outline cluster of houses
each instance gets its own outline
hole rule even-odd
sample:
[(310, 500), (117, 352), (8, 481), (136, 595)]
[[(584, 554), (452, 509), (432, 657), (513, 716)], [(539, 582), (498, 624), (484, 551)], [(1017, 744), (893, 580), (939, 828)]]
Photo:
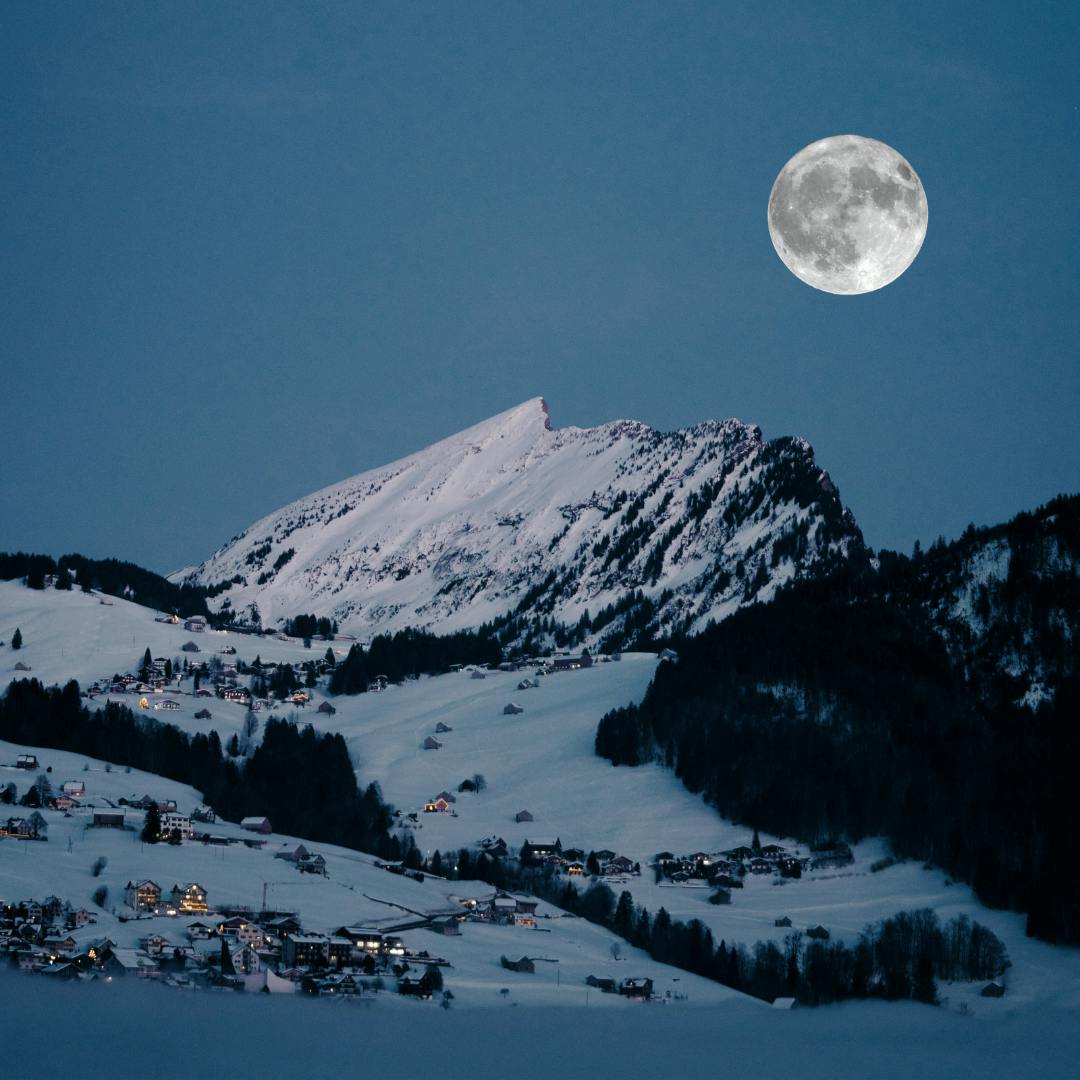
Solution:
[[(552, 841), (531, 841), (526, 839), (517, 854), (522, 864), (531, 867), (546, 867), (572, 877), (587, 876), (621, 879), (642, 873), (640, 864), (610, 849), (586, 850), (574, 847), (563, 848), (559, 837)], [(503, 837), (491, 836), (480, 840), (477, 845), (480, 852), (492, 858), (510, 858), (512, 852)], [(514, 817), (516, 822), (531, 822), (534, 816), (523, 810)]]
[[(233, 661), (194, 659), (204, 651), (196, 641), (188, 640), (179, 649), (185, 655), (182, 661), (154, 656), (140, 679), (129, 672), (97, 680), (82, 692), (91, 699), (104, 695), (134, 694), (139, 696), (138, 706), (144, 710), (178, 711), (182, 705), (168, 692), (179, 693), (185, 678), (195, 678), (194, 696), (202, 698), (216, 697), (258, 711), (272, 708), (278, 703), (269, 697), (257, 697), (241, 680), (240, 665)], [(499, 671), (512, 672), (535, 667), (534, 675), (519, 682), (518, 689), (538, 687), (540, 677), (553, 673), (588, 668), (594, 664), (620, 660), (621, 654), (593, 656), (585, 649), (581, 654), (521, 658), (497, 664)], [(324, 657), (315, 660), (299, 662), (262, 663), (259, 670), (268, 677), (282, 667), (289, 667), (297, 680), (313, 685), (307, 677), (313, 669), (317, 676), (324, 676), (332, 670), (331, 662)], [(313, 701), (306, 689), (295, 689), (284, 698), (286, 703), (303, 709)], [(195, 634), (205, 633), (208, 627), (202, 615), (182, 620), (185, 631)], [(441, 724), (423, 742), (423, 749), (439, 749), (442, 744), (436, 736), (452, 729)], [(369, 692), (380, 692), (391, 683), (386, 675), (377, 675), (369, 682)], [(472, 678), (484, 678), (493, 665), (479, 664), (466, 669)], [(510, 716), (523, 712), (523, 706), (509, 702), (502, 711)], [(337, 710), (328, 700), (318, 706), (318, 712), (333, 716)], [(204, 708), (195, 714), (197, 719), (212, 720), (211, 710)], [(181, 620), (175, 615), (161, 617), (158, 621), (179, 624)], [(220, 652), (226, 656), (236, 656), (235, 646), (227, 645)], [(450, 665), (450, 671), (463, 671), (463, 664)]]
[[(341, 926), (329, 935), (306, 931), (295, 913), (263, 912), (257, 919), (244, 910), (230, 909), (214, 914), (208, 908), (206, 890), (196, 883), (177, 885), (167, 894), (153, 881), (128, 882), (124, 897), (136, 916), (161, 915), (202, 916), (188, 923), (175, 939), (156, 931), (143, 935), (137, 947), (121, 948), (110, 938), (86, 935), (84, 928), (96, 921), (93, 913), (55, 897), (0, 905), (0, 955), (25, 972), (38, 973), (64, 981), (132, 976), (160, 981), (173, 986), (320, 994), (359, 995), (374, 988), (369, 979), (389, 975), (402, 979), (401, 993), (414, 993), (413, 981), (406, 977), (413, 965), (427, 970), (447, 963), (426, 951), (410, 952), (392, 927)], [(424, 981), (425, 992), (417, 996), (430, 996), (431, 981)], [(442, 920), (457, 926), (455, 918)]]
[[(127, 809), (144, 812), (154, 807), (159, 815), (160, 838), (176, 844), (197, 839), (205, 843), (227, 844), (244, 842), (249, 846), (261, 846), (263, 842), (215, 836), (197, 827), (216, 823), (214, 811), (204, 807), (196, 807), (188, 814), (180, 813), (175, 800), (162, 800), (145, 793), (142, 797), (120, 798), (115, 802), (102, 798), (89, 802), (86, 780), (66, 780), (55, 793), (46, 787), (43, 805), (69, 816), (85, 815), (86, 828), (110, 828), (130, 831), (138, 826), (129, 824)], [(0, 839), (47, 840), (48, 825), (44, 817), (36, 810), (28, 816), (0, 819)], [(264, 834), (272, 831), (269, 820), (264, 817), (250, 817), (240, 823), (245, 830)], [(39, 768), (35, 755), (27, 754), (19, 757), (34, 764), (20, 766), (24, 768)], [(141, 813), (137, 821), (143, 821)]]
[[(592, 655), (587, 648), (579, 654), (557, 654), (553, 656), (527, 656), (510, 659), (497, 664), (481, 663), (475, 665), (451, 664), (448, 669), (451, 673), (465, 672), (471, 678), (480, 679), (485, 678), (487, 673), (495, 670), (505, 673), (512, 673), (533, 669), (534, 679), (524, 678), (517, 688), (521, 690), (537, 687), (536, 679), (552, 673), (590, 668), (595, 663), (605, 663), (621, 660), (621, 653), (617, 651), (610, 654)], [(677, 658), (671, 650), (664, 650), (660, 658)]]
[(172, 916), (196, 914), (208, 913), (207, 892), (198, 882), (174, 886), (170, 893), (164, 894), (160, 886), (147, 879), (134, 883), (129, 881), (125, 888), (125, 901), (137, 913)]
[[(189, 661), (186, 667), (165, 657), (159, 656), (152, 659), (143, 679), (128, 672), (97, 680), (83, 691), (89, 700), (104, 695), (133, 694), (140, 696), (139, 706), (144, 710), (175, 711), (182, 707), (175, 699), (165, 696), (170, 691), (179, 692), (185, 678), (198, 679), (192, 693), (199, 698), (217, 698), (250, 707), (254, 711), (273, 708), (276, 702), (270, 698), (256, 697), (242, 681), (239, 665), (233, 661)], [(326, 675), (331, 669), (329, 662), (323, 659), (291, 663), (283, 661), (278, 664), (262, 663), (259, 671), (269, 677), (280, 667), (289, 667), (297, 681), (304, 681), (312, 666), (318, 675)], [(285, 702), (302, 708), (311, 703), (311, 694), (306, 689), (296, 689), (287, 695)], [(186, 654), (200, 653), (202, 649), (193, 641), (187, 641), (179, 650)], [(337, 710), (328, 702), (323, 702), (318, 711), (332, 715)], [(237, 652), (234, 646), (227, 646), (221, 650), (223, 655), (232, 656)], [(204, 709), (196, 718), (211, 719), (210, 711)], [(186, 621), (185, 627), (198, 621), (197, 617)]]
[[(522, 864), (528, 866), (545, 866), (571, 876), (600, 876), (610, 878), (624, 878), (629, 875), (640, 874), (640, 864), (609, 849), (602, 849), (586, 852), (582, 849), (573, 847), (563, 848), (560, 838), (553, 841), (524, 841), (520, 854)], [(523, 817), (527, 810), (517, 814), (517, 821), (531, 820), (531, 815)]]
[(755, 843), (713, 853), (699, 851), (680, 856), (666, 851), (656, 854), (654, 865), (658, 880), (679, 884), (709, 884), (726, 888), (741, 887), (743, 878), (748, 874), (761, 875), (778, 875), (784, 878), (799, 878), (805, 870), (847, 866), (854, 860), (849, 845), (836, 841), (813, 849), (808, 857), (776, 844), (761, 845), (755, 838)]
[[(87, 828), (107, 828), (131, 831), (138, 826), (128, 823), (127, 809), (141, 812), (136, 820), (140, 823), (146, 819), (142, 815), (153, 807), (158, 812), (160, 840), (176, 844), (193, 841), (219, 846), (242, 844), (249, 847), (264, 847), (265, 839), (252, 839), (212, 834), (201, 827), (216, 823), (215, 811), (198, 805), (188, 814), (180, 812), (175, 800), (162, 800), (148, 794), (139, 797), (119, 798), (115, 804), (102, 798), (102, 806), (87, 801), (86, 781), (70, 779), (62, 784), (59, 793), (45, 797), (45, 806), (70, 816), (81, 813), (85, 815)], [(48, 825), (44, 817), (36, 810), (28, 816), (0, 819), (0, 839), (47, 840)], [(263, 837), (273, 832), (271, 822), (264, 816), (249, 816), (239, 823), (244, 831)], [(300, 844), (304, 858), (291, 859), (302, 872), (325, 873), (325, 861), (321, 855), (307, 853)], [(184, 912), (199, 909), (183, 907)]]
[[(35, 783), (27, 794), (37, 796), (33, 802), (28, 802), (25, 796), (22, 801), (23, 805), (39, 806), (64, 812), (69, 812), (81, 806), (86, 795), (85, 781), (77, 780), (65, 781), (58, 792), (54, 793), (43, 774)], [(38, 811), (34, 810), (28, 817), (10, 817), (6, 821), (0, 820), (0, 838), (11, 838), (27, 840), (47, 840), (48, 823)], [(40, 768), (36, 756), (32, 754), (19, 755), (18, 769), (35, 770)], [(10, 785), (10, 791), (14, 792), (14, 785)]]
[[(459, 901), (466, 914), (466, 921), (480, 922), (534, 929), (536, 925), (536, 909), (539, 902), (526, 898), (513, 896), (503, 891), (497, 891), (494, 895), (486, 900), (471, 898), (463, 899)], [(458, 934), (460, 930), (447, 925), (457, 920), (447, 919), (439, 922), (434, 928), (445, 934)]]
[(96, 921), (94, 913), (84, 908), (74, 908), (68, 901), (50, 895), (43, 900), (23, 900), (12, 903), (0, 903), (0, 954), (25, 971), (43, 969), (74, 955), (79, 947), (72, 932), (81, 930)]

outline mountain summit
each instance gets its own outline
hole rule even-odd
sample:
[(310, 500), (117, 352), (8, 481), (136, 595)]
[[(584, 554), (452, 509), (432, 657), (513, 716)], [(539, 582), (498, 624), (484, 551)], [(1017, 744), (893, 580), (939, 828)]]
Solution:
[(816, 465), (810, 445), (797, 437), (764, 441), (760, 429), (733, 419), (662, 434), (637, 421), (620, 420), (588, 428), (553, 428), (544, 398), (535, 398), (391, 464), (366, 472), (295, 502), (257, 522), (197, 567), (174, 574), (174, 580), (207, 586), (242, 619), (260, 618), (265, 625), (306, 612), (337, 619), (342, 630), (364, 637), (409, 626), (448, 630), (473, 627), (515, 611), (526, 619), (578, 624), (615, 634), (630, 619), (637, 629), (698, 628), (750, 601), (768, 599), (779, 584), (861, 546), (861, 536), (827, 474)]

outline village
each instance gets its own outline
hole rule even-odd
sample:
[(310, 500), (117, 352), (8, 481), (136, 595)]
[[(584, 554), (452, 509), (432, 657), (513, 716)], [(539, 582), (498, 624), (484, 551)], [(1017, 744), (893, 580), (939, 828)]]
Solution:
[[(400, 859), (375, 858), (373, 867), (416, 883), (457, 886), (459, 856), (488, 863), (456, 900), (438, 906), (423, 902), (381, 918), (313, 918), (302, 903), (268, 903), (265, 872), (261, 904), (249, 900), (259, 881), (240, 882), (240, 889), (209, 888), (196, 875), (167, 877), (160, 864), (113, 886), (112, 904), (94, 890), (94, 906), (79, 909), (75, 893), (50, 923), (38, 922), (34, 902), (10, 896), (0, 949), (22, 971), (87, 981), (133, 974), (168, 987), (289, 993), (368, 1000), (380, 991), (449, 1004), (455, 992), (442, 981), (462, 958), (446, 945), (478, 924), (519, 934), (550, 933), (552, 918), (577, 917), (597, 887), (615, 888), (653, 911), (678, 910), (684, 919), (696, 910), (662, 891), (704, 892), (698, 903), (732, 905), (753, 885), (753, 909), (761, 910), (760, 885), (851, 876), (854, 853), (842, 840), (821, 842), (804, 851), (756, 833), (742, 842), (653, 852), (587, 844), (552, 817), (550, 804), (533, 788), (517, 797), (500, 783), (498, 817), (491, 814), (489, 777), (479, 771), (447, 773), (471, 765), (493, 770), (493, 759), (475, 756), (476, 724), (492, 725), (508, 739), (537, 737), (534, 716), (547, 717), (553, 690), (565, 701), (587, 692), (603, 667), (614, 676), (627, 667), (619, 653), (595, 656), (581, 654), (452, 666), (439, 690), (462, 704), (430, 712), (413, 750), (418, 775), (442, 783), (416, 802), (390, 811), (405, 854)], [(353, 723), (356, 701), (320, 695), (337, 662), (332, 645), (308, 658), (244, 659), (231, 638), (221, 644), (200, 618), (163, 621), (181, 631), (179, 656), (145, 653), (135, 671), (97, 679), (82, 692), (87, 702), (137, 699), (136, 713), (171, 712), (184, 730), (194, 721), (211, 721), (230, 734), (221, 750), (236, 759), (253, 753), (260, 742), (260, 712), (288, 709), (293, 723), (309, 708), (315, 725), (332, 731)], [(51, 813), (59, 814), (89, 835), (103, 829), (140, 837), (149, 828), (161, 848), (198, 846), (212, 853), (245, 850), (271, 857), (299, 880), (334, 879), (326, 857), (307, 842), (279, 840), (268, 817), (256, 814), (234, 823), (220, 820), (213, 807), (138, 791), (104, 796), (82, 778), (53, 783), (52, 770), (25, 747), (7, 767), (33, 781), (21, 795), (14, 782), (0, 788), (0, 799), (25, 811), (0, 822), (0, 838), (48, 842)], [(528, 983), (558, 969), (557, 960), (523, 941), (487, 946), (488, 962)], [(655, 979), (641, 971), (614, 974), (599, 965), (576, 976), (585, 988), (620, 997), (654, 1001)], [(811, 941), (829, 941), (833, 932), (820, 922), (767, 903), (772, 909), (755, 932), (777, 939), (789, 933)], [(416, 679), (374, 676), (361, 703), (376, 717), (385, 705), (413, 696)], [(154, 930), (134, 938), (85, 922), (104, 910), (127, 927), (156, 919)], [(426, 825), (424, 845), (403, 841)], [(611, 839), (632, 840), (631, 832), (603, 830)], [(480, 828), (501, 830), (480, 836), (468, 827), (473, 819)], [(670, 838), (695, 839), (682, 824)], [(556, 908), (544, 914), (533, 891)], [(657, 659), (677, 663), (678, 655), (667, 649)], [(681, 992), (674, 986), (658, 995), (664, 1001)], [(662, 827), (650, 835), (661, 842), (669, 836)], [(83, 925), (68, 926), (73, 907)], [(414, 938), (437, 934), (439, 945)], [(395, 770), (376, 774), (393, 781)], [(413, 783), (412, 800), (424, 790)]]
[[(464, 925), (478, 923), (535, 929), (538, 901), (498, 890), (486, 898), (465, 897), (445, 911), (382, 920), (378, 925), (342, 925), (326, 933), (305, 928), (298, 911), (252, 911), (243, 906), (211, 903), (207, 890), (195, 882), (174, 884), (170, 890), (149, 879), (127, 882), (118, 921), (147, 923), (147, 932), (139, 935), (137, 947), (123, 946), (98, 930), (99, 914), (56, 896), (0, 902), (0, 955), (20, 971), (60, 981), (90, 982), (130, 977), (150, 980), (177, 989), (289, 993), (370, 1000), (384, 990), (424, 1000), (435, 998), (446, 1008), (454, 998), (442, 974), (452, 966), (437, 949), (406, 946), (402, 933), (424, 929), (437, 937), (460, 937)], [(627, 997), (648, 1000), (653, 979), (634, 976), (619, 980), (589, 976), (586, 984)], [(501, 955), (500, 966), (516, 973), (533, 974), (542, 958), (523, 954), (514, 960)], [(275, 853), (282, 858), (305, 859), (297, 844), (290, 852)]]
[[(148, 648), (137, 672), (115, 673), (97, 678), (81, 691), (89, 699), (137, 695), (139, 709), (164, 712), (177, 711), (182, 707), (171, 695), (185, 694), (200, 699), (218, 699), (240, 705), (255, 713), (284, 705), (305, 709), (313, 702), (320, 679), (328, 677), (347, 650), (333, 647), (333, 635), (317, 639), (328, 644), (324, 654), (316, 659), (264, 662), (258, 654), (251, 662), (238, 657), (236, 646), (230, 643), (211, 655), (192, 637), (179, 646), (181, 657), (152, 656)], [(533, 675), (520, 681), (517, 690), (535, 688), (543, 676), (591, 667), (593, 663), (605, 663), (622, 660), (618, 652), (593, 657), (586, 649), (580, 654), (517, 658), (497, 664), (449, 665), (450, 673), (462, 673), (474, 679), (484, 679), (489, 671), (512, 672), (535, 669)], [(188, 634), (212, 635), (206, 618), (196, 615), (183, 620), (175, 615), (159, 615), (157, 621), (183, 628)], [(375, 675), (366, 686), (369, 693), (383, 692), (392, 684), (387, 675)], [(326, 698), (315, 711), (328, 716), (336, 715), (336, 707)], [(524, 711), (520, 705), (509, 703), (504, 711), (508, 716)], [(194, 716), (201, 720), (213, 719), (207, 706)], [(677, 660), (676, 654), (667, 648), (659, 658)], [(435, 749), (441, 744), (430, 738), (424, 748)], [(27, 674), (33, 669), (21, 663), (16, 669)], [(316, 638), (304, 638), (304, 647), (311, 647)], [(276, 634), (281, 641), (293, 641), (287, 634)], [(407, 676), (404, 681), (416, 681), (416, 674)]]
[[(43, 750), (41, 741), (7, 742), (0, 752), (0, 881), (0, 951), (14, 969), (81, 984), (134, 977), (170, 989), (282, 993), (359, 1002), (404, 998), (465, 1007), (499, 995), (506, 1003), (579, 1002), (672, 1001), (733, 993), (731, 982), (670, 965), (675, 950), (641, 942), (640, 914), (652, 925), (708, 929), (718, 950), (763, 941), (784, 952), (788, 939), (831, 949), (849, 945), (870, 919), (895, 910), (893, 880), (919, 877), (917, 866), (873, 873), (897, 862), (880, 843), (851, 847), (839, 840), (807, 846), (718, 819), (706, 803), (678, 791), (661, 768), (615, 769), (592, 755), (597, 716), (642, 692), (660, 657), (655, 654), (572, 655), (461, 665), (440, 677), (373, 679), (358, 697), (328, 692), (342, 642), (242, 636), (169, 620), (151, 633), (149, 651), (134, 619), (109, 664), (124, 664), (104, 678), (92, 657), (79, 672), (90, 709), (114, 702), (201, 739), (221, 731), (220, 754), (240, 766), (260, 753), (272, 714), (304, 736), (307, 727), (344, 736), (358, 781), (380, 785), (402, 853), (369, 855), (283, 824), (274, 800), (248, 799), (221, 815), (199, 788), (80, 753)], [(48, 655), (25, 650), (19, 662), (55, 678)], [(156, 818), (156, 845), (141, 839), (148, 818)], [(657, 814), (653, 807), (673, 797), (679, 812)], [(637, 921), (629, 933), (616, 915), (628, 909)], [(34, 873), (34, 861), (57, 870)]]
[[(438, 939), (460, 938), (470, 923), (532, 932), (538, 929), (538, 900), (503, 890), (469, 890), (432, 909), (408, 911), (397, 906), (387, 918), (317, 930), (306, 924), (300, 911), (268, 908), (265, 883), (260, 909), (215, 897), (198, 881), (159, 882), (146, 877), (126, 881), (119, 904), (109, 905), (105, 886), (96, 889), (93, 908), (56, 895), (34, 898), (0, 897), (0, 956), (22, 972), (62, 981), (93, 982), (135, 977), (179, 989), (288, 993), (369, 1001), (386, 991), (450, 1006), (454, 996), (443, 977), (452, 967), (438, 946)], [(62, 781), (54, 794), (46, 766), (31, 752), (6, 765), (33, 780), (22, 800), (40, 804), (29, 816), (9, 819), (0, 829), (0, 840), (49, 845), (49, 818), (55, 814), (85, 835), (130, 835), (134, 842), (152, 828), (166, 847), (200, 844), (209, 849), (235, 847), (270, 855), (285, 871), (327, 877), (327, 859), (304, 843), (275, 839), (269, 819), (253, 816), (221, 829), (213, 811), (199, 804), (182, 813), (175, 800), (148, 795), (114, 798), (95, 796), (84, 779)], [(649, 1000), (653, 980), (635, 975), (618, 980), (589, 976), (588, 986), (629, 998)], [(585, 855), (572, 849), (563, 853), (558, 840), (553, 844), (532, 844), (521, 854), (534, 862)], [(544, 959), (523, 950), (512, 958), (498, 958), (501, 969), (529, 976)], [(121, 927), (139, 926), (137, 939), (101, 928), (113, 923)], [(401, 864), (374, 862), (381, 869), (402, 873)], [(106, 868), (108, 860), (101, 856), (93, 868), (95, 878)], [(432, 943), (417, 942), (414, 931), (431, 935)], [(10, 783), (3, 789), (10, 798), (17, 785)]]
[[(469, 921), (535, 931), (537, 901), (500, 889), (480, 901), (471, 896), (455, 908), (411, 914), (403, 920), (316, 930), (302, 924), (300, 911), (259, 908), (216, 899), (213, 906), (199, 882), (158, 882), (147, 878), (127, 882), (120, 920), (197, 918), (192, 923), (144, 935), (137, 949), (102, 938), (71, 942), (70, 905), (9, 900), (0, 948), (20, 969), (68, 979), (133, 974), (174, 986), (363, 996), (392, 985), (407, 996), (428, 997), (441, 988), (441, 970), (448, 964), (429, 948), (406, 948), (398, 934), (410, 928), (456, 938)], [(179, 710), (176, 694), (204, 700), (194, 719), (209, 721), (214, 698), (246, 709), (241, 741), (233, 735), (229, 752), (242, 754), (259, 728), (253, 714), (283, 705), (303, 710), (316, 702), (316, 689), (336, 663), (331, 647), (320, 659), (269, 663), (239, 659), (232, 643), (208, 658), (193, 636), (181, 645), (179, 658), (145, 655), (138, 673), (113, 674), (86, 687), (85, 698), (136, 696), (142, 711)], [(89, 799), (85, 780), (66, 780), (55, 790), (33, 754), (23, 754), (15, 765), (37, 779), (18, 801), (33, 813), (0, 823), (0, 835), (30, 841), (47, 839), (48, 823), (41, 810), (80, 817), (86, 829), (140, 830), (151, 816), (157, 836), (165, 844), (264, 850), (272, 843), (272, 822), (258, 815), (240, 821), (241, 833), (218, 827), (214, 809), (199, 804), (181, 811), (176, 802), (142, 793), (114, 799)], [(755, 831), (752, 843), (718, 852), (658, 853), (649, 862), (656, 883), (667, 887), (711, 888), (713, 903), (727, 903), (748, 874), (792, 878), (808, 869), (851, 862), (851, 852), (842, 845), (804, 857), (777, 844), (760, 844)], [(515, 868), (561, 874), (584, 889), (597, 880), (613, 885), (641, 879), (641, 862), (616, 850), (563, 844), (561, 838), (526, 839), (511, 846), (502, 836), (490, 835), (468, 845), (477, 853)], [(521, 659), (496, 665), (452, 665), (451, 673), (472, 681), (518, 672), (517, 692), (536, 691), (549, 676), (622, 660), (620, 655), (591, 657), (587, 651), (579, 655)], [(488, 784), (483, 774), (474, 773), (426, 798), (416, 810), (394, 810), (395, 823), (400, 829), (419, 828), (428, 815), (457, 817), (460, 797), (478, 795)], [(327, 875), (326, 859), (303, 843), (290, 843), (268, 852), (300, 875)], [(589, 975), (601, 990), (648, 1000), (652, 981), (630, 976), (625, 980)], [(376, 863), (384, 870), (422, 881), (444, 869), (436, 859)], [(422, 750), (437, 750), (454, 737), (454, 727), (440, 719), (422, 743)], [(532, 974), (537, 958), (500, 956), (501, 967)], [(182, 630), (209, 643), (206, 622), (198, 617), (183, 621)], [(507, 718), (524, 714), (531, 693), (504, 706)], [(531, 810), (522, 807), (512, 815), (513, 825), (526, 828), (535, 821)], [(315, 707), (330, 722), (338, 708), (326, 698)], [(374, 694), (388, 689), (390, 681), (378, 675), (367, 688)], [(809, 927), (807, 933), (829, 935), (822, 927)], [(78, 908), (84, 926), (93, 914)], [(667, 649), (661, 659), (678, 661)]]

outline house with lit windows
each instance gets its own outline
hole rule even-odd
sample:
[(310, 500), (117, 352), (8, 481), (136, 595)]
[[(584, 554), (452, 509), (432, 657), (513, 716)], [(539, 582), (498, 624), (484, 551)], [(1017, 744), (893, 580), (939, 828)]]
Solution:
[(126, 899), (128, 904), (137, 911), (152, 911), (160, 904), (162, 891), (156, 883), (147, 879), (135, 883), (129, 882), (126, 887)]
[(190, 883), (184, 886), (174, 885), (171, 895), (174, 904), (182, 914), (194, 913), (201, 914), (208, 912), (207, 893), (203, 887), (196, 883)]

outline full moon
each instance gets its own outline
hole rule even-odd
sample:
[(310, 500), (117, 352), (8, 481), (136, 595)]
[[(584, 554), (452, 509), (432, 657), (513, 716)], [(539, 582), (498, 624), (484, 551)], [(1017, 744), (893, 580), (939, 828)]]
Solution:
[(854, 135), (841, 135), (818, 140), (798, 152), (781, 170), (772, 188), (768, 208), (769, 232), (776, 252), (788, 268), (804, 282), (820, 290), (836, 294), (859, 294), (877, 290), (895, 280), (910, 266), (922, 246), (927, 229), (928, 207), (922, 183), (910, 164), (894, 149), (878, 140)]

